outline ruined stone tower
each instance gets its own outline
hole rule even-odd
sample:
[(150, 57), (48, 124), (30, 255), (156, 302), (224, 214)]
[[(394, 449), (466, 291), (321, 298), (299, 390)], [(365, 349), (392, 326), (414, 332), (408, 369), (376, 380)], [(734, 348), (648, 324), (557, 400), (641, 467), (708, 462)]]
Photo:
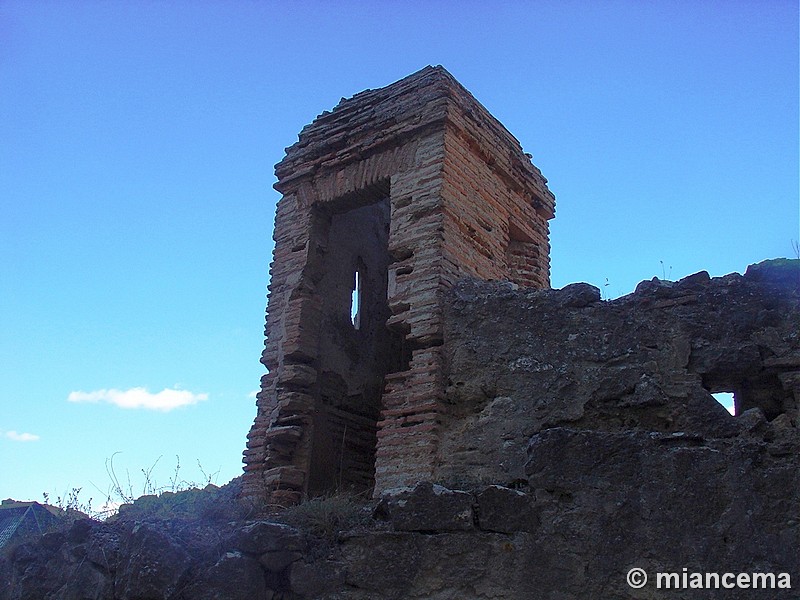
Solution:
[(257, 414), (244, 455), (246, 491), (283, 505), (337, 489), (383, 490), (424, 480), (436, 465), (440, 429), (449, 412), (443, 393), (448, 350), (443, 345), (443, 291), (465, 276), (488, 280), (509, 280), (522, 286), (549, 287), (549, 221), (554, 215), (554, 197), (517, 140), (442, 67), (428, 67), (387, 87), (358, 93), (307, 125), (276, 168), (276, 189), (284, 195), (277, 205), (267, 316), (267, 342), (261, 361), (267, 368), (257, 399)]

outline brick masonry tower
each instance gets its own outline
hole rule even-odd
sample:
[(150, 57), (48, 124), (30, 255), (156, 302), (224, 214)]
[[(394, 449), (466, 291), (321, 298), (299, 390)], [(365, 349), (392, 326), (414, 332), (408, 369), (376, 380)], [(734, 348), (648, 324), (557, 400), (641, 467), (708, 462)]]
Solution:
[(443, 292), (459, 279), (508, 280), (531, 288), (549, 288), (549, 221), (554, 215), (554, 195), (517, 140), (443, 68), (428, 67), (384, 88), (360, 92), (307, 125), (276, 168), (276, 189), (284, 195), (277, 206), (267, 313), (267, 340), (261, 361), (267, 368), (257, 399), (257, 413), (244, 454), (245, 491), (282, 506), (339, 489), (378, 492), (428, 479), (438, 459), (439, 436), (450, 409), (443, 400), (448, 348), (443, 343)]

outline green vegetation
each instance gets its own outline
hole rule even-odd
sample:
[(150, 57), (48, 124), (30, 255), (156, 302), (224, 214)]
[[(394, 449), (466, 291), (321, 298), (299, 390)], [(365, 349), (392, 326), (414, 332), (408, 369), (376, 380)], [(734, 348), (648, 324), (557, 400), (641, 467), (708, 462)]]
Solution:
[(337, 493), (330, 495), (309, 499), (298, 505), (285, 509), (276, 516), (280, 521), (324, 539), (333, 541), (340, 532), (367, 527), (372, 522), (371, 518), (372, 508), (364, 499), (352, 494), (342, 493)]

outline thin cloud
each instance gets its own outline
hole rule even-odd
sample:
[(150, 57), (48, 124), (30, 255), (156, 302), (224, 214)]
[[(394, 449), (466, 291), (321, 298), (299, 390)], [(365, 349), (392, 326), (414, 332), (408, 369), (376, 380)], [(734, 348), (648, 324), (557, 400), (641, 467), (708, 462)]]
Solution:
[(167, 412), (181, 407), (195, 404), (208, 399), (208, 394), (202, 393), (197, 394), (186, 390), (174, 389), (165, 389), (156, 393), (152, 393), (142, 386), (125, 390), (105, 389), (87, 392), (81, 391), (74, 391), (69, 394), (68, 401), (79, 403), (108, 403), (126, 409), (141, 409)]
[(4, 436), (8, 439), (19, 442), (32, 442), (37, 441), (41, 438), (39, 435), (28, 433), (19, 433), (13, 430), (5, 432)]

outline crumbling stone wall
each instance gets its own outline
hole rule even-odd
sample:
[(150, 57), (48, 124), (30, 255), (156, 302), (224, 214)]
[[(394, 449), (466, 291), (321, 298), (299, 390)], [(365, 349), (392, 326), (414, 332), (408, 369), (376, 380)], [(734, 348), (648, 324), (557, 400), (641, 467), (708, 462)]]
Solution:
[[(374, 600), (378, 599), (631, 598), (796, 599), (800, 570), (800, 435), (797, 418), (800, 381), (800, 261), (770, 261), (719, 279), (700, 273), (678, 282), (646, 281), (629, 297), (603, 303), (596, 288), (581, 283), (558, 290), (526, 291), (505, 283), (470, 280), (457, 284), (446, 299), (443, 351), (448, 358), (449, 419), (444, 423), (435, 478), (357, 504), (342, 495), (272, 515), (288, 525), (259, 519), (252, 503), (239, 501), (238, 481), (216, 488), (145, 497), (123, 508), (118, 518), (101, 523), (86, 519), (0, 553), (0, 600), (87, 598), (107, 600), (253, 598)], [(656, 573), (771, 574), (763, 589), (656, 588)], [(720, 387), (735, 392), (738, 416), (731, 416), (708, 394)], [(633, 567), (645, 570), (651, 581), (641, 589), (630, 588), (625, 576)]]
[[(800, 510), (798, 454), (772, 455), (762, 433), (742, 431), (742, 435), (705, 446), (639, 432), (607, 432), (553, 428), (533, 438), (529, 485), (515, 489), (496, 485), (455, 491), (428, 482), (337, 513), (340, 529), (323, 530), (325, 501), (291, 526), (264, 520), (242, 521), (224, 488), (139, 499), (117, 519), (101, 522), (84, 519), (0, 554), (0, 600), (55, 600), (91, 598), (97, 600), (279, 600), (463, 600), (600, 598), (654, 600), (707, 598), (723, 600), (796, 599), (800, 566), (797, 515)], [(775, 578), (763, 589), (656, 589), (655, 573), (685, 570), (691, 573), (772, 573)], [(633, 567), (645, 569), (652, 581), (637, 591), (626, 584), (626, 573)]]
[[(461, 277), (515, 281), (519, 285), (543, 288), (549, 285), (548, 220), (554, 216), (554, 198), (541, 174), (513, 136), (441, 67), (429, 67), (383, 89), (368, 90), (342, 102), (307, 126), (276, 168), (277, 188), (283, 195), (277, 207), (267, 324), (267, 344), (261, 360), (268, 369), (257, 397), (258, 412), (245, 451), (245, 488), (250, 494), (267, 495), (280, 505), (342, 487), (380, 490), (416, 482), (432, 474), (447, 406), (444, 400), (443, 295)], [(357, 279), (360, 310), (352, 309), (351, 297)]]
[(525, 479), (526, 446), (532, 435), (559, 426), (700, 436), (735, 435), (736, 426), (709, 394), (734, 391), (738, 413), (774, 423), (796, 423), (799, 373), (795, 271), (766, 266), (715, 281), (700, 273), (676, 283), (654, 281), (642, 284), (635, 294), (612, 302), (600, 302), (599, 291), (583, 283), (549, 292), (548, 220), (554, 216), (554, 199), (543, 177), (510, 133), (441, 67), (429, 67), (385, 88), (358, 93), (306, 127), (275, 169), (282, 198), (277, 207), (265, 347), (261, 360), (268, 369), (257, 397), (257, 413), (245, 451), (245, 491), (281, 506), (338, 489), (382, 492), (422, 481), (512, 483)]
[[(251, 502), (241, 503), (237, 480), (226, 486), (141, 498), (104, 523), (83, 520), (0, 553), (0, 600), (87, 598), (133, 600), (156, 598), (172, 600), (277, 598), (359, 600), (398, 599), (627, 598), (796, 599), (800, 576), (800, 443), (798, 404), (800, 388), (800, 261), (770, 261), (716, 280), (701, 273), (678, 282), (644, 281), (631, 296), (603, 303), (596, 288), (581, 283), (558, 290), (523, 290), (506, 283), (469, 280), (457, 284), (446, 299), (443, 351), (448, 358), (449, 419), (444, 423), (435, 478), (355, 503), (344, 495), (307, 503), (272, 516), (288, 524), (260, 519)], [(744, 575), (762, 574), (760, 589), (705, 586), (704, 573)], [(703, 585), (657, 588), (657, 573), (685, 573)], [(708, 394), (721, 388), (735, 392), (738, 416), (732, 416)], [(625, 575), (633, 568), (643, 569), (651, 579), (641, 590), (629, 586)]]
[[(641, 283), (633, 294), (611, 301), (601, 301), (599, 289), (587, 284), (574, 284), (559, 290), (515, 290), (512, 284), (465, 281), (453, 288), (446, 306), (444, 351), (448, 358), (446, 399), (451, 408), (443, 433), (434, 479), (455, 486), (528, 481), (529, 443), (532, 437), (554, 428), (614, 432), (638, 432), (668, 436), (678, 444), (703, 445), (708, 440), (734, 438), (747, 428), (766, 430), (769, 423), (773, 437), (797, 429), (800, 400), (800, 261), (768, 261), (749, 267), (744, 276), (737, 274), (711, 279), (705, 271), (675, 282), (654, 280)], [(710, 394), (733, 391), (737, 416), (731, 416)], [(775, 439), (772, 453), (789, 449)]]

